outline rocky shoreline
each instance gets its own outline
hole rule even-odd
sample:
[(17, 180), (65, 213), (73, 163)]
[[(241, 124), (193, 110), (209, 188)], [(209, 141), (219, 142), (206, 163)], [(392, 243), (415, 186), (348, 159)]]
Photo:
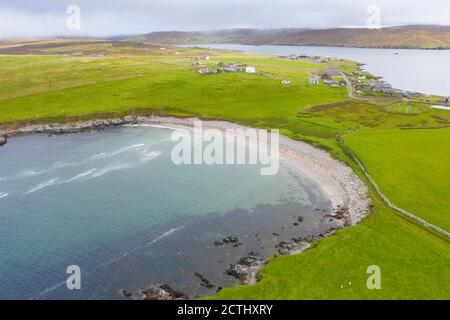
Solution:
[(0, 146), (2, 146), (6, 144), (7, 142), (7, 138), (3, 136), (0, 136)]
[(0, 145), (6, 144), (7, 138), (24, 135), (35, 134), (69, 134), (103, 129), (111, 127), (115, 127), (130, 124), (136, 124), (145, 122), (150, 120), (152, 117), (142, 117), (130, 115), (122, 118), (117, 118), (101, 119), (85, 121), (75, 121), (64, 124), (56, 123), (33, 124), (20, 126), (16, 128), (4, 129), (0, 130)]

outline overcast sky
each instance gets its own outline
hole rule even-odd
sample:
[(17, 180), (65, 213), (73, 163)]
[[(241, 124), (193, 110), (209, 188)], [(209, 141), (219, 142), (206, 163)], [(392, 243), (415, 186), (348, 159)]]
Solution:
[[(242, 27), (261, 28), (284, 27), (308, 27), (321, 28), (345, 26), (365, 26), (368, 19), (367, 8), (375, 4), (381, 9), (381, 22), (382, 26), (410, 24), (435, 24), (450, 25), (450, 0), (269, 0), (64, 0), (0, 0), (0, 38), (29, 37), (43, 37), (55, 35), (75, 36), (80, 35), (90, 35), (94, 36), (126, 34), (141, 34), (153, 31), (176, 30), (186, 31), (197, 30), (209, 30)], [(76, 5), (80, 8), (81, 16), (80, 30), (72, 21), (72, 30), (67, 25), (67, 9), (69, 5)]]

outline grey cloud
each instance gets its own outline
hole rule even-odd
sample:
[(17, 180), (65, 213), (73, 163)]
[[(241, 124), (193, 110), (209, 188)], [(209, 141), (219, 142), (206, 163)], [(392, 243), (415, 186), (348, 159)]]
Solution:
[[(20, 0), (8, 1), (0, 0), (0, 37), (43, 37), (53, 35), (106, 35), (144, 33), (158, 30), (204, 30), (239, 27), (271, 28), (276, 27), (328, 27), (364, 25), (367, 19), (366, 9), (370, 5), (378, 5), (381, 9), (383, 25), (412, 24), (450, 24), (450, 2), (446, 0), (429, 0), (425, 2), (421, 0), (254, 0), (111, 0)], [(81, 8), (82, 18), (82, 30), (69, 30), (66, 26), (66, 7), (72, 4), (77, 5)]]

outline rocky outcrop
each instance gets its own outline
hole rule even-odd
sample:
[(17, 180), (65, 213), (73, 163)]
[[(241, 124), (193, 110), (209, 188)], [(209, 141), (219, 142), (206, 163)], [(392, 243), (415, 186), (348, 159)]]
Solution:
[(141, 298), (144, 300), (187, 300), (189, 299), (188, 295), (184, 294), (184, 293), (173, 290), (169, 285), (165, 284), (161, 284), (157, 285), (153, 285), (144, 289), (141, 289)]
[(212, 283), (201, 274), (196, 272), (195, 275), (196, 277), (200, 279), (200, 286), (201, 286), (207, 289), (211, 289), (215, 287)]
[(127, 124), (134, 124), (138, 122), (138, 117), (134, 116), (126, 116), (128, 117), (121, 118), (105, 119), (93, 120), (82, 122), (78, 122), (63, 124), (52, 123), (48, 124), (39, 124), (26, 126), (18, 129), (11, 134), (34, 134), (38, 133), (57, 134), (63, 134), (81, 132), (85, 131), (103, 129), (109, 127), (119, 126)]
[(125, 289), (121, 289), (120, 291), (119, 289), (119, 295), (120, 295), (125, 298), (131, 298), (133, 294), (133, 293)]
[(215, 242), (215, 246), (222, 246), (228, 244), (230, 244), (234, 246), (234, 247), (238, 247), (238, 246), (242, 245), (238, 237), (230, 236)]
[(6, 144), (7, 142), (7, 138), (2, 136), (0, 136), (0, 147)]
[(256, 282), (256, 276), (258, 271), (263, 264), (263, 260), (260, 259), (254, 256), (250, 256), (242, 258), (239, 262), (235, 264), (231, 264), (225, 271), (228, 275), (238, 279), (242, 284), (248, 284), (252, 282)]

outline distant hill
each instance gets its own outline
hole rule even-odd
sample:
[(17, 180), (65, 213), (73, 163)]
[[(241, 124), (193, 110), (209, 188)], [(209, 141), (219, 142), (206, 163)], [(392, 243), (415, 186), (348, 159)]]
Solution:
[(353, 28), (313, 29), (237, 29), (197, 32), (181, 32), (177, 31), (161, 32), (155, 32), (130, 38), (127, 40), (141, 41), (158, 44), (197, 44), (220, 43), (262, 45), (294, 45), (317, 46), (333, 46), (379, 48), (410, 48), (433, 49), (450, 49), (450, 26), (404, 26), (379, 29)]

